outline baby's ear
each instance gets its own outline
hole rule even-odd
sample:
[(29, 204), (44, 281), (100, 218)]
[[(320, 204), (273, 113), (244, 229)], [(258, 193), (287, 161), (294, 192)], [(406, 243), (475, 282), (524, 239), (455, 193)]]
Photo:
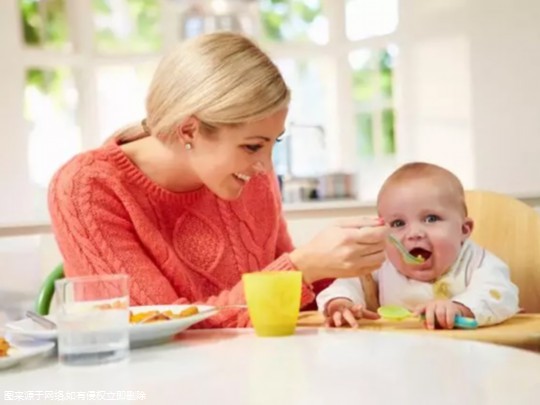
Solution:
[(462, 227), (462, 239), (463, 241), (470, 237), (471, 234), (474, 228), (474, 222), (471, 218), (467, 217), (466, 217), (463, 222)]

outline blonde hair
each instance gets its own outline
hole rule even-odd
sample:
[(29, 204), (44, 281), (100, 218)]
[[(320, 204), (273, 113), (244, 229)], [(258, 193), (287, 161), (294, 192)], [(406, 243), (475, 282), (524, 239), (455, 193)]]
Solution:
[(457, 176), (450, 171), (442, 167), (433, 164), (422, 162), (412, 162), (402, 166), (392, 173), (385, 181), (379, 192), (377, 202), (379, 205), (382, 194), (391, 187), (409, 181), (420, 180), (433, 180), (437, 187), (445, 188), (452, 197), (456, 199), (457, 204), (465, 216), (469, 215), (465, 200), (465, 194), (463, 186)]
[(290, 99), (290, 93), (277, 67), (265, 53), (249, 39), (241, 35), (229, 32), (218, 32), (197, 37), (180, 44), (162, 59), (153, 77), (149, 90), (146, 102), (147, 117), (144, 123), (146, 129), (139, 125), (124, 130), (116, 135), (117, 139), (136, 138), (151, 134), (166, 142), (174, 141), (174, 130), (179, 123), (187, 117), (194, 116), (200, 120), (203, 132), (212, 133), (222, 126), (239, 125), (264, 118), (288, 106)]

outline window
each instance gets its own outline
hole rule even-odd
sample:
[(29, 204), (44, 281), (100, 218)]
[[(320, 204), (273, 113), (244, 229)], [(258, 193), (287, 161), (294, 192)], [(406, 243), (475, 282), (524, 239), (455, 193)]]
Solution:
[(372, 167), (378, 167), (385, 172), (394, 165), (395, 146), (394, 74), (398, 53), (394, 38), (398, 23), (398, 0), (354, 0), (321, 2), (317, 0), (262, 0), (260, 9), (263, 35), (263, 42), (281, 69), (293, 93), (287, 135), (284, 142), (276, 146), (274, 159), (277, 173), (294, 177), (312, 177), (327, 173), (353, 173), (357, 178), (357, 192), (361, 198), (372, 199), (380, 181), (380, 176), (373, 176)]
[(326, 44), (328, 41), (328, 21), (322, 10), (321, 0), (260, 0), (260, 9), (262, 29), (262, 40), (280, 43), (289, 41), (300, 42), (311, 42), (317, 44)]
[(95, 48), (100, 53), (134, 53), (159, 52), (163, 45), (163, 36), (161, 30), (161, 14), (159, 2), (155, 0), (92, 0)]
[[(162, 0), (12, 0), (0, 3), (0, 13), (11, 14), (11, 21), (17, 21), (15, 13), (19, 13), (21, 24), (0, 28), (2, 38), (13, 38), (12, 42), (4, 41), (0, 46), (12, 46), (7, 50), (16, 51), (21, 56), (10, 61), (4, 76), (0, 80), (8, 81), (17, 78), (21, 81), (12, 87), (15, 96), (18, 88), (24, 89), (19, 103), (8, 103), (7, 98), (2, 106), (13, 117), (17, 117), (22, 134), (12, 134), (10, 147), (18, 154), (11, 168), (18, 176), (1, 176), (7, 188), (12, 189), (20, 200), (18, 210), (10, 210), (6, 201), (0, 209), (0, 223), (48, 221), (46, 198), (47, 188), (53, 173), (73, 155), (85, 149), (99, 145), (118, 128), (143, 118), (145, 94), (151, 77), (164, 46), (164, 36), (161, 30)], [(6, 3), (17, 4), (18, 10)]]
[(348, 40), (355, 41), (393, 33), (396, 29), (398, 24), (398, 0), (346, 0), (346, 31)]
[[(72, 46), (68, 24), (68, 20), (66, 4), (66, 0), (50, 0), (46, 1), (30, 0), (19, 0), (19, 5), (21, 14), (22, 28), (22, 35), (26, 46), (37, 48), (41, 48), (53, 50), (70, 50)], [(16, 33), (11, 34), (16, 35)]]
[(52, 174), (75, 153), (99, 145), (118, 128), (144, 118), (145, 95), (154, 70), (165, 49), (182, 39), (216, 29), (241, 30), (256, 37), (279, 67), (292, 91), (292, 99), (284, 141), (275, 147), (276, 172), (294, 177), (316, 177), (326, 173), (343, 172), (362, 173), (363, 162), (384, 161), (395, 154), (394, 69), (397, 63), (398, 52), (394, 35), (398, 25), (397, 0), (247, 0), (240, 2), (221, 0), (180, 1), (174, 0), (12, 0), (0, 2), (0, 12), (9, 23), (0, 28), (5, 51), (17, 54), (4, 67), (8, 73), (0, 79), (13, 95), (1, 103), (3, 109), (19, 132), (12, 135), (10, 164), (18, 176), (3, 176), (3, 185), (21, 197), (21, 206), (14, 210), (5, 201), (0, 208), (0, 223), (47, 221), (46, 191)]
[(396, 46), (391, 45), (375, 53), (368, 49), (362, 49), (354, 51), (349, 54), (349, 59), (353, 75), (353, 96), (355, 116), (358, 152), (359, 156), (391, 155), (395, 153), (394, 120), (394, 111), (392, 98), (393, 94), (393, 71), (397, 50)]
[(99, 66), (96, 71), (97, 87), (97, 101), (99, 121), (99, 141), (104, 141), (120, 128), (141, 119), (145, 116), (144, 102), (149, 84), (158, 61), (150, 60), (144, 63), (118, 64)]
[(42, 190), (48, 186), (49, 181), (57, 167), (81, 150), (81, 137), (80, 124), (78, 118), (78, 93), (73, 72), (68, 68), (60, 67), (55, 69), (29, 68), (26, 72), (26, 85), (24, 93), (24, 115), (28, 131), (28, 153), (29, 173), (31, 178)]
[(326, 165), (325, 146), (325, 124), (328, 119), (325, 108), (327, 76), (325, 70), (325, 59), (296, 59), (289, 58), (287, 59), (275, 59), (276, 63), (291, 90), (292, 94), (288, 117), (287, 127), (283, 142), (277, 145), (274, 158), (276, 165), (276, 172), (281, 175), (285, 175), (301, 177), (313, 177), (323, 175)]

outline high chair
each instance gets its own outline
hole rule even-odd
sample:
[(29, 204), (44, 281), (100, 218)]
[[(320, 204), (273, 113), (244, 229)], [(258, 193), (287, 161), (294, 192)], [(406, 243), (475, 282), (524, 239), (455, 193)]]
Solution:
[(474, 221), (474, 226), (471, 239), (494, 254), (509, 265), (511, 272), (511, 279), (519, 287), (520, 305), (525, 311), (540, 313), (540, 214), (532, 207), (510, 196), (486, 191), (473, 190), (465, 192), (469, 215)]
[(59, 279), (64, 278), (64, 270), (63, 263), (60, 263), (47, 277), (43, 283), (36, 300), (35, 305), (34, 311), (41, 315), (49, 315), (50, 307), (55, 288), (55, 281)]

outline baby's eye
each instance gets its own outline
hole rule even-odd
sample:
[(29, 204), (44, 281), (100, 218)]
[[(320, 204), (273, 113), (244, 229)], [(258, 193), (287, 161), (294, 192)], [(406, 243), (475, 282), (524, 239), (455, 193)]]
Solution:
[(390, 222), (390, 226), (393, 228), (403, 227), (405, 224), (406, 223), (402, 220), (401, 220), (397, 219), (399, 220), (394, 220)]
[(431, 214), (431, 215), (426, 216), (425, 221), (425, 222), (430, 223), (436, 222), (440, 220), (440, 217), (436, 215)]
[(254, 145), (243, 145), (243, 146), (247, 151), (251, 153), (255, 153), (256, 152), (262, 148), (262, 145), (256, 144)]

